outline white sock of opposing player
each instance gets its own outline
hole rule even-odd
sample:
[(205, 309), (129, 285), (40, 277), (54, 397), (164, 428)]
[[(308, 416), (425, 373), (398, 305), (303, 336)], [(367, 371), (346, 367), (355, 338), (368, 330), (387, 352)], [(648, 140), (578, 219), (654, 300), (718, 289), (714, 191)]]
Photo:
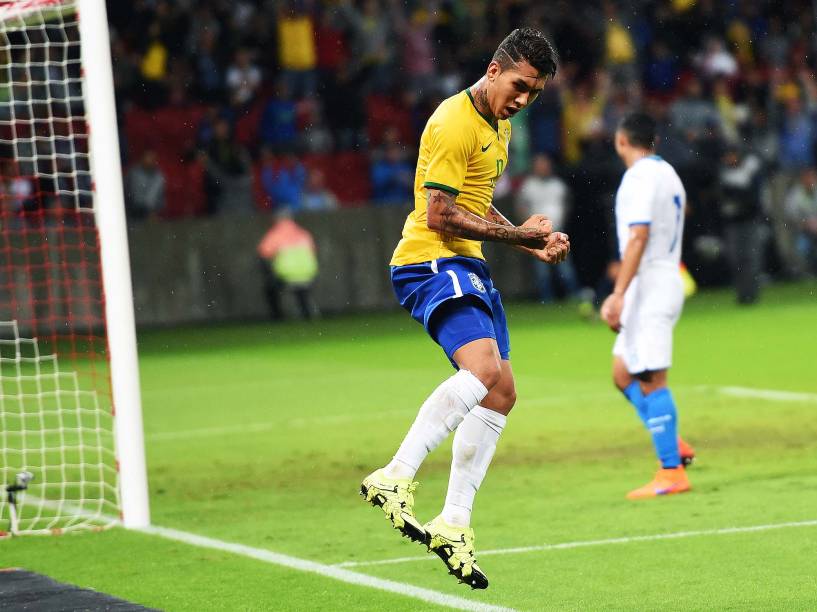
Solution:
[(453, 445), (453, 457), (448, 490), (444, 507), (441, 515), (446, 524), (469, 527), (474, 497), (484, 478), (495, 451), (497, 442), (507, 420), (506, 416), (495, 411), (477, 405), (466, 417), (455, 434)]
[(457, 428), (472, 408), (477, 405), (489, 392), (481, 381), (468, 370), (460, 370), (437, 387), (423, 404), (414, 422), (393, 459), (385, 468), (385, 475), (391, 478), (412, 479), (429, 452), (433, 450), (453, 431)]

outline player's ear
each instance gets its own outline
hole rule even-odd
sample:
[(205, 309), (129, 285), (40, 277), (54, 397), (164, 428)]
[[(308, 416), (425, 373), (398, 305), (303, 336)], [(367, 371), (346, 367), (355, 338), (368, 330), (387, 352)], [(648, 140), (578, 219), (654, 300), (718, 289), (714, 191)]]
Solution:
[(486, 75), (492, 82), (502, 71), (501, 66), (496, 60), (492, 60), (489, 64), (486, 71)]

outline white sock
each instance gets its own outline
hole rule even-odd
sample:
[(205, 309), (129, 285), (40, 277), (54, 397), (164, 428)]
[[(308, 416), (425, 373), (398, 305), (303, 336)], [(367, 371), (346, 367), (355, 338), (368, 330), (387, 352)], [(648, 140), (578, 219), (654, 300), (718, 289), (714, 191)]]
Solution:
[(486, 387), (469, 370), (461, 370), (439, 385), (422, 405), (414, 422), (393, 459), (385, 468), (386, 476), (393, 478), (413, 478), (427, 454), (436, 448), (451, 432), (455, 430), (472, 408), (478, 404), (488, 393)]
[(507, 420), (506, 416), (481, 406), (475, 406), (465, 418), (455, 434), (453, 445), (453, 457), (448, 490), (444, 507), (441, 515), (446, 524), (469, 527), (474, 497), (484, 478), (495, 451), (497, 442)]

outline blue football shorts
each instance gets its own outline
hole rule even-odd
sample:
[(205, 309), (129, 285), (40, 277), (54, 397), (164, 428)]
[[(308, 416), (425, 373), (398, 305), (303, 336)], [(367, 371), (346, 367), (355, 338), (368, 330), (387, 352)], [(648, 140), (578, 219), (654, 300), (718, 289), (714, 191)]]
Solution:
[(492, 284), (488, 267), (484, 261), (475, 258), (456, 256), (422, 263), (391, 267), (391, 280), (398, 301), (443, 349), (454, 367), (453, 354), (462, 346), (472, 341), (483, 338), (491, 338), (496, 340), (501, 358), (507, 360), (510, 354), (510, 344), (506, 318), (499, 292)]

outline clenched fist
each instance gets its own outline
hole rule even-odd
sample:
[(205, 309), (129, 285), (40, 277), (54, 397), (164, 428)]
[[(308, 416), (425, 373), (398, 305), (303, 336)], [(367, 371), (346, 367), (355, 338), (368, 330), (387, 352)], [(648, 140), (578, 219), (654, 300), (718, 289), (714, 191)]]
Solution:
[(563, 262), (570, 251), (570, 246), (569, 237), (565, 234), (561, 232), (552, 232), (549, 236), (543, 248), (539, 249), (535, 249), (531, 251), (534, 256), (541, 261), (551, 264), (557, 264)]

